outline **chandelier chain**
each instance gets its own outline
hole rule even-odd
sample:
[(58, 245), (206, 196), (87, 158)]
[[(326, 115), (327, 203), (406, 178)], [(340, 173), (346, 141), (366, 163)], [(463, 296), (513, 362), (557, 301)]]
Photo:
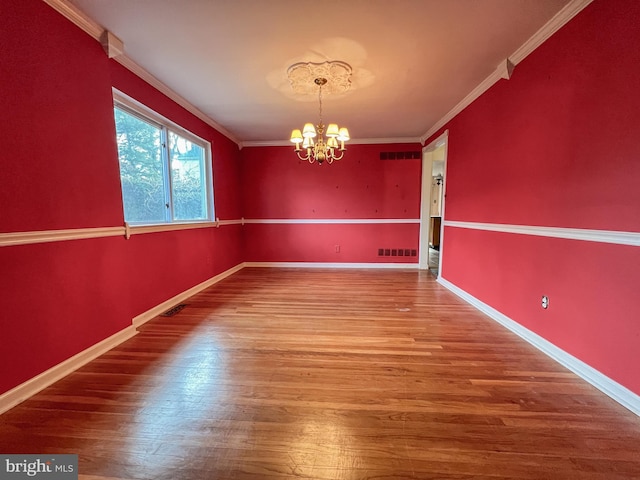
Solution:
[(319, 114), (320, 124), (322, 124), (322, 84), (320, 84), (319, 87)]

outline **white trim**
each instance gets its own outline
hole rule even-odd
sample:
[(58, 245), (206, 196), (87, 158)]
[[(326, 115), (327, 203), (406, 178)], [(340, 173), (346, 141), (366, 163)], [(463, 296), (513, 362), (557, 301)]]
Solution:
[(112, 96), (116, 107), (120, 106), (126, 113), (133, 113), (136, 117), (155, 123), (158, 128), (167, 127), (188, 140), (204, 148), (206, 146), (211, 147), (210, 141), (196, 134), (177, 123), (166, 117), (152, 108), (112, 86)]
[(45, 0), (43, 1), (96, 40), (100, 41), (103, 33), (105, 29), (77, 7), (66, 0)]
[(438, 269), (438, 276), (441, 276), (445, 249), (445, 236), (446, 234), (444, 224), (446, 221), (446, 204), (447, 206), (446, 198), (447, 190), (448, 168), (449, 163), (448, 159), (449, 141), (449, 130), (447, 129), (438, 139), (439, 141), (442, 137), (442, 145), (444, 149), (443, 185), (441, 195), (441, 216), (440, 237), (440, 241)]
[(423, 143), (457, 115), (479, 97), (499, 80), (501, 79), (502, 72), (500, 64), (493, 72), (478, 85), (452, 109), (432, 126), (426, 133), (422, 135), (421, 139)]
[(506, 58), (500, 65), (499, 63), (498, 69), (500, 73), (500, 77), (503, 79), (509, 80), (511, 77), (515, 66), (510, 59)]
[(157, 90), (162, 93), (205, 123), (212, 127), (232, 141), (240, 148), (240, 141), (229, 131), (195, 106), (186, 99), (177, 93), (146, 70), (131, 59), (125, 54), (113, 58), (118, 62), (137, 76), (149, 84)]
[[(387, 138), (357, 138), (349, 140), (347, 144), (347, 153), (349, 144), (350, 145), (381, 144), (404, 144), (413, 143), (422, 144), (423, 142), (422, 137), (391, 137)], [(293, 152), (293, 146), (291, 142), (287, 140), (276, 140), (268, 141), (246, 141), (240, 142), (240, 148), (251, 147), (291, 147)]]
[[(169, 144), (169, 133), (176, 133), (202, 149), (204, 153), (203, 164), (206, 180), (205, 184), (206, 190), (207, 218), (197, 221), (179, 221), (171, 220), (176, 210), (171, 189), (172, 175), (170, 166), (171, 160), (171, 154), (168, 148), (163, 148), (161, 152), (161, 158), (163, 165), (162, 170), (165, 196), (171, 207), (164, 211), (165, 221), (171, 223), (180, 223), (201, 224), (212, 222), (215, 214), (214, 195), (212, 186), (213, 182), (212, 150), (211, 142), (186, 129), (144, 104), (113, 87), (112, 93), (114, 108), (127, 115), (132, 116), (144, 122), (153, 124), (159, 131), (162, 145)], [(162, 230), (148, 230), (152, 231), (164, 231)], [(129, 230), (126, 237), (129, 238)]]
[[(515, 66), (594, 0), (572, 0), (510, 56), (498, 65), (494, 71), (460, 102), (429, 129), (426, 133), (419, 137), (380, 138), (352, 140), (351, 144), (423, 143), (438, 130), (470, 104), (495, 83), (503, 77), (505, 61), (510, 62)], [(238, 145), (239, 149), (252, 146), (291, 146), (286, 140), (280, 141), (253, 141), (241, 142), (230, 132), (135, 62), (124, 53), (113, 58), (126, 68), (183, 107), (201, 120), (214, 128)], [(65, 0), (43, 0), (49, 5), (96, 40), (100, 42), (105, 29), (79, 9)]]
[(640, 246), (640, 233), (634, 232), (615, 231), (552, 227), (484, 223), (455, 221), (444, 221), (444, 227), (451, 227), (518, 234), (549, 237), (565, 239), (617, 244), (621, 245)]
[(217, 226), (239, 225), (244, 225), (245, 222), (243, 218), (239, 219), (225, 220), (220, 220), (218, 219), (216, 220)]
[(567, 4), (539, 30), (511, 55), (510, 54), (509, 59), (515, 66), (519, 63), (542, 44), (545, 41), (580, 12), (594, 0), (573, 0)]
[(114, 58), (124, 54), (124, 45), (122, 41), (110, 31), (105, 30), (101, 36), (100, 41), (102, 45), (105, 52), (109, 58)]
[(199, 284), (192, 287), (133, 318), (132, 322), (134, 327), (138, 327), (176, 305), (216, 283), (233, 274), (240, 270), (244, 267), (243, 262)]
[(409, 144), (414, 143), (422, 145), (421, 137), (384, 137), (380, 138), (358, 138), (350, 140), (349, 144), (373, 145), (376, 144)]
[[(433, 166), (433, 148), (423, 147), (422, 152), (422, 165), (420, 195), (420, 220), (419, 237), (418, 260), (420, 270), (428, 270), (429, 246), (429, 241), (431, 229), (431, 201)], [(436, 142), (432, 142), (432, 145)]]
[[(438, 148), (444, 147), (443, 189), (441, 201), (441, 217), (444, 221), (445, 203), (447, 158), (448, 156), (448, 141), (449, 131), (447, 128), (443, 133), (422, 149), (423, 155), (422, 163), (421, 208), (420, 226), (419, 249), (419, 258), (420, 268), (424, 270), (428, 270), (429, 242), (431, 223), (430, 211), (431, 201), (432, 164), (434, 159), (429, 158), (430, 154)], [(444, 227), (441, 222), (440, 231), (440, 238), (438, 274), (441, 272), (443, 255), (444, 239)], [(425, 189), (425, 182), (429, 186)]]
[(0, 233), (0, 247), (61, 241), (118, 236), (125, 236), (125, 227), (96, 227), (94, 228), (68, 229), (62, 230), (31, 231), (21, 232)]
[(134, 326), (130, 326), (103, 340), (21, 384), (1, 395), (0, 396), (0, 415), (81, 367), (120, 344), (138, 334)]
[[(234, 135), (195, 106), (131, 59), (125, 53), (123, 53), (112, 58), (115, 60), (133, 73), (207, 124), (212, 127), (235, 143), (240, 147), (240, 142)], [(96, 40), (100, 42), (106, 29), (100, 25), (87, 15), (75, 6), (69, 3), (68, 0), (43, 0), (49, 5)], [(124, 52), (125, 46), (121, 43), (121, 49)]]
[(537, 334), (529, 330), (492, 307), (486, 304), (440, 276), (437, 282), (489, 317), (517, 335), (598, 389), (640, 417), (640, 396), (616, 382), (592, 367), (561, 349)]
[(245, 265), (241, 263), (179, 294), (132, 319), (132, 325), (103, 340), (8, 391), (0, 396), (0, 414), (5, 412), (103, 354), (120, 344), (136, 335), (139, 326), (175, 305), (242, 269)]
[(128, 239), (132, 235), (158, 232), (207, 228), (229, 225), (244, 225), (244, 219), (233, 219), (231, 220), (217, 220), (213, 222), (172, 223), (153, 225), (132, 225), (125, 223), (125, 227), (101, 227), (74, 229), (16, 232), (0, 233), (0, 247), (53, 242), (107, 237), (122, 236)]
[(418, 269), (419, 263), (354, 263), (312, 262), (244, 262), (244, 267), (258, 267), (281, 268), (325, 268), (348, 269)]
[(444, 131), (429, 144), (423, 147), (423, 152), (432, 152), (441, 147), (445, 145), (448, 140), (449, 131), (448, 129)]
[(208, 222), (178, 223), (171, 223), (152, 225), (134, 225), (128, 224), (128, 235), (145, 234), (150, 233), (193, 229), (218, 227), (218, 222), (206, 221)]
[(420, 224), (420, 219), (243, 219), (244, 224)]
[(486, 78), (455, 106), (439, 120), (424, 134), (420, 138), (422, 144), (447, 123), (479, 97), (499, 80), (502, 78), (505, 70), (505, 62), (510, 62), (515, 66), (582, 10), (594, 0), (572, 0), (564, 7), (509, 57), (498, 65), (490, 75)]

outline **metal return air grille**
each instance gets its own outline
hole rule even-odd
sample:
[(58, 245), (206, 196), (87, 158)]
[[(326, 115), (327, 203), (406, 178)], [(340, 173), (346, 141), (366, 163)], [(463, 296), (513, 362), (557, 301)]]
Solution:
[(404, 256), (408, 257), (411, 256), (415, 257), (417, 254), (417, 249), (404, 249), (400, 248), (396, 249), (384, 248), (378, 248), (378, 256)]
[(165, 317), (171, 317), (175, 315), (180, 312), (183, 308), (187, 306), (187, 304), (179, 304), (162, 313), (160, 316)]
[(421, 151), (403, 151), (401, 152), (380, 152), (380, 160), (395, 160), (416, 159), (421, 159)]

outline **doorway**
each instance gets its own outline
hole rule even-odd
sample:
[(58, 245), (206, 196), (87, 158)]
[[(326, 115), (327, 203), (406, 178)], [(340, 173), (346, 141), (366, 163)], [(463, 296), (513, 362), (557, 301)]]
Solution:
[(448, 131), (446, 131), (423, 149), (422, 170), (421, 203), (419, 261), (419, 269), (428, 270), (437, 277), (441, 269), (445, 189), (445, 179)]

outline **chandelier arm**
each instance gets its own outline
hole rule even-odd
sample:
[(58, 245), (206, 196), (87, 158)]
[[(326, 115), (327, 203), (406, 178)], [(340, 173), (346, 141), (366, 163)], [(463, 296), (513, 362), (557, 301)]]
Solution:
[(311, 156), (307, 150), (307, 154), (303, 156), (303, 155), (300, 154), (300, 151), (295, 151), (299, 159), (305, 161), (309, 161), (312, 163), (310, 159)]
[(333, 154), (332, 152), (331, 157), (333, 160), (340, 160), (343, 158), (345, 150), (347, 149), (341, 150), (343, 149), (338, 150), (341, 152), (339, 156), (336, 156), (334, 152)]

